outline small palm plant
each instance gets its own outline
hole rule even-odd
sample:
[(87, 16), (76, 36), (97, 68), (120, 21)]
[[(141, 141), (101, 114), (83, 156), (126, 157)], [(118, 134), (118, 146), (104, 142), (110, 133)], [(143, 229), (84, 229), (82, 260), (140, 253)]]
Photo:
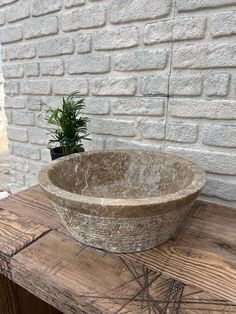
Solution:
[(87, 130), (87, 124), (89, 121), (88, 117), (79, 116), (85, 107), (85, 100), (82, 98), (77, 98), (78, 92), (76, 91), (71, 93), (68, 97), (62, 97), (62, 105), (55, 109), (51, 109), (47, 110), (46, 119), (49, 124), (56, 127), (49, 130), (52, 135), (52, 137), (49, 141), (50, 150), (52, 159), (54, 159), (71, 154), (85, 151), (81, 142), (83, 140), (89, 140)]

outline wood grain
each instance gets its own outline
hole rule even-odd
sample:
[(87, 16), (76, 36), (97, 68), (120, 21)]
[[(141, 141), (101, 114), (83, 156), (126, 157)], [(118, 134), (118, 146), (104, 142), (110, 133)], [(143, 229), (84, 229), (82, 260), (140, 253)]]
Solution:
[(26, 290), (21, 287), (17, 285), (12, 281), (0, 274), (0, 314), (32, 314), (32, 312), (35, 314), (60, 314), (61, 312), (44, 302), (37, 298)]
[[(236, 234), (235, 230), (236, 222), (236, 211), (227, 207), (201, 202), (197, 202), (195, 207), (187, 222), (176, 236), (165, 244), (147, 252), (126, 255), (127, 258), (140, 263), (153, 270), (162, 272), (185, 283), (193, 285), (236, 303)], [(66, 232), (55, 211), (48, 200), (37, 186), (22, 193), (17, 194), (12, 197), (0, 202), (0, 207), (8, 208), (22, 214), (26, 206), (26, 214), (35, 220), (45, 224), (50, 228), (54, 227), (64, 232)]]
[(50, 230), (46, 226), (41, 225), (26, 217), (19, 216), (14, 213), (10, 212), (6, 210), (0, 210), (0, 273), (11, 279), (10, 259), (18, 252), (44, 234)]
[(161, 313), (203, 314), (214, 313), (236, 313), (236, 306), (219, 298), (203, 292), (199, 289), (193, 288), (171, 278), (167, 278), (160, 273), (150, 270), (138, 263), (134, 263), (123, 257), (88, 248), (58, 232), (52, 231), (16, 255), (12, 260), (13, 280), (33, 293), (40, 298), (56, 307), (64, 313), (108, 313), (112, 314), (119, 313), (142, 314)]
[(39, 223), (49, 227), (50, 229), (54, 229), (62, 232), (66, 232), (66, 229), (64, 225), (59, 216), (53, 207), (51, 203), (39, 186), (35, 186), (31, 188), (15, 194), (11, 196), (0, 201), (0, 208), (3, 209), (9, 210), (16, 213), (21, 216), (28, 217)]
[(236, 222), (236, 211), (226, 207), (202, 203), (198, 203), (189, 219), (184, 225), (181, 231), (172, 239), (163, 245), (149, 251), (135, 254), (128, 254), (127, 257), (137, 262), (138, 261), (144, 264), (151, 269), (160, 271), (172, 277), (189, 284), (194, 285), (206, 291), (213, 293), (217, 296), (225, 298), (236, 303), (236, 234), (235, 230)]

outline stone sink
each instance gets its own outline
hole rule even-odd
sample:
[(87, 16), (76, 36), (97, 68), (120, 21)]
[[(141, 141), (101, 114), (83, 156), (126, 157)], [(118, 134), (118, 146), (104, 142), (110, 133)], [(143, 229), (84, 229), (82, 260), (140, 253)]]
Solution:
[(83, 244), (113, 252), (135, 252), (149, 249), (161, 244), (170, 238), (184, 221), (190, 209), (205, 183), (205, 174), (198, 166), (189, 161), (171, 154), (147, 151), (125, 150), (115, 150), (113, 151), (101, 151), (81, 153), (68, 156), (55, 161), (43, 167), (38, 176), (39, 184), (51, 200), (72, 236)]

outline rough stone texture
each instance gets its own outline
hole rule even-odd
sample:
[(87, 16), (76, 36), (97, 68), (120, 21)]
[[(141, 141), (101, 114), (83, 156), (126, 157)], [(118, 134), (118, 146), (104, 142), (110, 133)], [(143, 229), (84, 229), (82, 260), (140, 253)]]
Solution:
[(196, 96), (201, 95), (202, 87), (202, 79), (201, 75), (193, 74), (188, 74), (176, 73), (171, 75), (170, 80), (169, 87), (169, 91), (170, 95), (177, 96)]
[(41, 57), (57, 56), (60, 55), (69, 54), (73, 53), (74, 49), (74, 47), (73, 40), (69, 37), (57, 37), (59, 38), (54, 38), (40, 42), (38, 46), (38, 56)]
[(236, 124), (234, 125), (211, 125), (206, 127), (204, 131), (203, 138), (203, 144), (208, 145), (214, 146), (229, 147), (236, 147)]
[(197, 133), (198, 129), (196, 124), (176, 121), (174, 122), (169, 122), (167, 126), (166, 137), (167, 140), (169, 141), (187, 143), (193, 143), (196, 141), (197, 137)]
[[(48, 135), (47, 124), (41, 113), (48, 106), (55, 108), (61, 103), (61, 97), (77, 89), (86, 102), (85, 114), (91, 119), (89, 127), (91, 140), (84, 143), (86, 150), (129, 148), (164, 151), (171, 147), (174, 153), (181, 150), (183, 156), (191, 159), (193, 154), (195, 162), (207, 169), (208, 180), (203, 196), (209, 200), (227, 202), (231, 206), (236, 206), (232, 191), (235, 185), (234, 158), (236, 154), (235, 139), (236, 111), (236, 46), (235, 42), (236, 30), (236, 0), (110, 0), (106, 1), (64, 0), (0, 0), (0, 37), (4, 76), (5, 105), (9, 128), (11, 163), (11, 169), (20, 167), (16, 162), (22, 163), (24, 171), (15, 169), (15, 178), (22, 187), (35, 182), (35, 174), (42, 164), (50, 160), (47, 148)], [(25, 155), (17, 145), (26, 146)], [(31, 148), (38, 152), (29, 157)]]
[(213, 73), (215, 72), (208, 74), (207, 85), (207, 90), (206, 92), (208, 96), (227, 96), (229, 90), (230, 84), (230, 74), (228, 73)]
[(91, 34), (79, 34), (75, 36), (76, 51), (79, 53), (86, 53), (91, 52), (92, 46), (92, 38)]
[(63, 79), (55, 79), (53, 82), (53, 93), (57, 95), (64, 95), (68, 94), (68, 90), (72, 90), (73, 91), (77, 90), (82, 95), (86, 95), (88, 91), (88, 85), (86, 80), (84, 79), (67, 79), (61, 78)]
[(61, 9), (61, 0), (34, 0), (32, 4), (31, 13), (32, 11), (32, 16), (38, 16), (53, 12), (57, 11)]
[(136, 27), (132, 27), (128, 26), (130, 27), (124, 27), (113, 30), (105, 30), (96, 32), (95, 36), (94, 37), (94, 44), (95, 50), (109, 50), (125, 48), (133, 47), (138, 45), (138, 28)]
[(162, 95), (166, 96), (168, 93), (168, 91), (169, 79), (167, 74), (163, 74), (159, 75), (151, 75), (145, 76), (142, 80), (142, 91), (143, 95)]
[(147, 5), (146, 0), (135, 0), (131, 1), (123, 0), (112, 0), (110, 7), (110, 18), (111, 22), (115, 23), (119, 23), (136, 21), (148, 19), (154, 19), (160, 17), (165, 16), (169, 13), (170, 9), (170, 2), (172, 1), (166, 0), (149, 0)]
[(54, 16), (49, 16), (51, 17), (36, 17), (26, 21), (24, 24), (24, 28), (25, 38), (27, 39), (39, 37), (56, 34), (58, 31), (58, 18)]
[(15, 60), (30, 59), (34, 58), (36, 55), (36, 50), (34, 44), (25, 44), (21, 45), (18, 45), (12, 49), (8, 49), (8, 53), (7, 55), (10, 61), (11, 60)]
[(144, 44), (151, 44), (163, 42), (168, 42), (173, 40), (178, 41), (194, 39), (200, 39), (204, 37), (205, 33), (206, 19), (201, 17), (190, 17), (186, 18), (179, 18), (174, 21), (170, 20), (162, 22), (147, 24), (144, 31)]
[(142, 50), (134, 52), (124, 53), (115, 56), (114, 61), (114, 66), (115, 70), (120, 71), (135, 71), (144, 70), (161, 69), (165, 68), (167, 61), (167, 52), (164, 50), (157, 49), (159, 50)]
[(144, 119), (140, 122), (139, 127), (140, 133), (143, 138), (148, 139), (160, 139), (158, 140), (164, 139), (165, 133), (165, 129), (164, 122), (161, 120), (152, 120)]
[(92, 84), (91, 89), (93, 95), (134, 95), (136, 91), (137, 85), (137, 80), (134, 78), (106, 78), (104, 79), (96, 79), (92, 80)]
[(88, 55), (85, 55), (81, 56), (77, 56), (76, 58), (70, 59), (66, 62), (66, 69), (69, 74), (75, 74), (94, 73), (104, 73), (109, 72), (110, 64), (110, 60), (109, 56), (105, 55), (93, 55), (95, 56)]
[(65, 31), (71, 31), (81, 29), (94, 28), (99, 27), (104, 25), (106, 21), (106, 11), (104, 7), (105, 6), (93, 4), (95, 5), (91, 7), (78, 9), (69, 13), (65, 13), (62, 18), (62, 30)]
[(138, 115), (163, 116), (164, 113), (165, 101), (163, 98), (151, 98), (136, 97), (132, 98), (114, 98), (110, 101), (112, 108), (113, 113), (119, 115)]
[(104, 119), (93, 118), (91, 121), (90, 131), (94, 133), (101, 134), (108, 134), (120, 136), (134, 136), (135, 134), (134, 123), (132, 120), (128, 120)]
[(191, 68), (195, 69), (210, 68), (219, 68), (236, 67), (236, 44), (205, 44), (203, 45), (192, 45), (187, 47), (174, 49), (173, 54), (173, 66), (176, 68)]

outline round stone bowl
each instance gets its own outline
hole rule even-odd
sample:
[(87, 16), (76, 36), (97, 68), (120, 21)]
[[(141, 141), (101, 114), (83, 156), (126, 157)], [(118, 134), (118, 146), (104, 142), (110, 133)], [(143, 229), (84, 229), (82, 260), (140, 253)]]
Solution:
[(124, 150), (115, 150), (113, 151), (97, 151), (71, 155), (52, 162), (42, 168), (38, 175), (39, 184), (48, 195), (72, 236), (83, 244), (109, 251), (122, 253), (143, 251), (161, 244), (170, 238), (183, 222), (205, 183), (205, 173), (197, 166), (191, 162), (171, 154), (148, 151)]

